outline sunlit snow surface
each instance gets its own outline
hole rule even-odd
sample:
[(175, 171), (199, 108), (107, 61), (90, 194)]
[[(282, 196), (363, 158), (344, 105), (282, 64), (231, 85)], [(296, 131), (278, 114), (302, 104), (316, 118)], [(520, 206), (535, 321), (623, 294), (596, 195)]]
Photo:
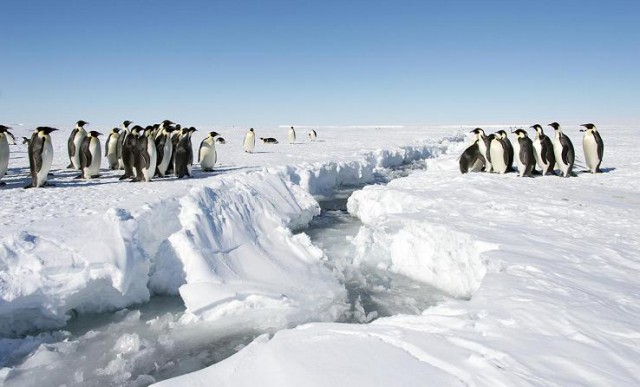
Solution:
[[(25, 191), (14, 187), (24, 182), (11, 162), (7, 187), (0, 190), (2, 202), (0, 327), (6, 336), (64, 325), (68, 315), (130, 307), (116, 314), (113, 334), (106, 332), (104, 348), (88, 338), (65, 342), (63, 331), (1, 341), (4, 384), (27, 385), (30, 369), (48, 370), (56, 383), (66, 373), (66, 385), (90, 383), (144, 385), (163, 378), (164, 347), (186, 372), (229, 355), (210, 348), (198, 348), (186, 356), (170, 348), (210, 332), (231, 343), (225, 348), (239, 349), (261, 331), (271, 332), (311, 321), (323, 321), (260, 336), (236, 354), (210, 367), (160, 384), (181, 386), (194, 385), (493, 385), (542, 384), (637, 385), (640, 381), (637, 361), (640, 357), (638, 259), (640, 235), (636, 228), (640, 210), (636, 130), (601, 128), (606, 147), (603, 175), (580, 174), (577, 178), (540, 177), (532, 179), (510, 175), (459, 174), (456, 159), (466, 144), (454, 139), (438, 141), (454, 132), (451, 128), (359, 129), (318, 131), (324, 142), (258, 147), (263, 153), (248, 155), (240, 153), (241, 132), (226, 136), (230, 143), (220, 147), (221, 172), (210, 178), (135, 184), (117, 182), (114, 178), (84, 183), (54, 176), (55, 188)], [(428, 170), (357, 192), (349, 199), (348, 210), (362, 222), (362, 228), (345, 230), (353, 257), (329, 261), (327, 256), (336, 245), (327, 234), (315, 244), (304, 233), (294, 234), (320, 212), (316, 199), (330, 196), (335, 187), (375, 182), (376, 170), (442, 154), (446, 155), (428, 161)], [(372, 270), (384, 279), (370, 288), (383, 293), (385, 281), (397, 281), (449, 295), (419, 314), (384, 317), (365, 325), (329, 323), (349, 315), (353, 321), (370, 321), (366, 299), (350, 304), (349, 284)], [(182, 295), (187, 313), (148, 314), (150, 329), (138, 333), (133, 327), (146, 317), (144, 310), (130, 305), (148, 300), (149, 292)], [(90, 363), (68, 369), (58, 360), (81, 345), (111, 360), (90, 371)], [(393, 312), (416, 313), (413, 287), (397, 295)], [(57, 152), (54, 168), (66, 165), (63, 152), (66, 132), (55, 138)], [(151, 358), (159, 360), (159, 368), (132, 377), (130, 370), (137, 364), (151, 364)], [(575, 128), (565, 128), (581, 157), (581, 137)]]

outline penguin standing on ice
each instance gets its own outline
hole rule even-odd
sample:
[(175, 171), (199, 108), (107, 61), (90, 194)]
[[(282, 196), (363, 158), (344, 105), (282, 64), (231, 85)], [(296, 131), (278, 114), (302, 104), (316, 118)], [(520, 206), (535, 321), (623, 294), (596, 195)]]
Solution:
[[(11, 128), (3, 125), (0, 125), (0, 180), (4, 177), (8, 168), (9, 159), (10, 155), (10, 151), (8, 137), (10, 134), (9, 129)], [(5, 185), (5, 183), (0, 181), (0, 184), (1, 185)]]
[(556, 160), (552, 141), (549, 137), (545, 135), (542, 126), (538, 124), (536, 124), (530, 127), (536, 130), (535, 138), (533, 142), (534, 154), (536, 162), (541, 169), (543, 175), (554, 175), (554, 168)]
[(469, 133), (475, 133), (475, 139), (478, 143), (479, 149), (481, 153), (485, 160), (485, 164), (484, 169), (485, 172), (492, 172), (492, 166), (491, 159), (489, 151), (489, 147), (490, 145), (487, 137), (485, 134), (484, 130), (480, 128), (476, 128)]
[(119, 134), (116, 150), (117, 158), (118, 156), (119, 169), (124, 169), (123, 151), (123, 147), (127, 137), (131, 133), (131, 129), (129, 127), (133, 122), (126, 120), (122, 124), (122, 130)]
[(488, 137), (490, 146), (489, 148), (490, 158), (492, 162), (493, 171), (502, 174), (506, 173), (508, 169), (508, 150), (506, 145), (502, 139), (501, 139), (499, 134), (490, 134)]
[(513, 166), (514, 158), (514, 150), (510, 140), (508, 137), (507, 132), (504, 130), (499, 130), (497, 133), (502, 141), (503, 141), (505, 148), (506, 153), (507, 151), (507, 171), (505, 172), (513, 172), (514, 170)]
[(602, 162), (604, 149), (603, 141), (595, 125), (591, 123), (586, 124), (582, 124), (586, 129), (580, 131), (584, 132), (583, 143), (583, 148), (586, 164), (589, 170), (593, 173), (601, 173), (600, 166)]
[(535, 159), (532, 142), (528, 136), (526, 131), (522, 129), (517, 129), (515, 133), (517, 137), (518, 145), (518, 151), (515, 157), (518, 168), (518, 173), (520, 177), (533, 177), (532, 172), (535, 165)]
[(109, 169), (114, 170), (118, 169), (119, 163), (117, 151), (118, 145), (120, 138), (120, 128), (113, 128), (109, 134), (105, 143), (105, 157), (107, 158)]
[(89, 123), (82, 120), (79, 120), (76, 124), (69, 137), (68, 142), (68, 153), (70, 160), (70, 165), (66, 168), (71, 168), (79, 170), (80, 168), (79, 152), (82, 141), (87, 135), (84, 125), (86, 125)]
[(170, 126), (173, 122), (166, 120), (161, 123), (155, 138), (155, 142), (157, 154), (157, 166), (156, 175), (164, 178), (172, 159), (172, 154), (173, 148), (171, 134), (171, 132), (175, 129)]
[(253, 128), (249, 128), (251, 129), (245, 134), (243, 145), (244, 151), (248, 153), (253, 153), (253, 151), (255, 147), (255, 133)]
[(215, 146), (216, 141), (215, 138), (218, 134), (217, 132), (213, 131), (209, 133), (209, 134), (200, 144), (198, 152), (198, 159), (201, 166), (201, 171), (209, 172), (213, 171), (214, 166), (217, 160), (217, 154)]
[(100, 141), (98, 137), (103, 134), (96, 131), (90, 131), (88, 135), (84, 138), (80, 148), (80, 164), (82, 173), (78, 178), (90, 179), (98, 177), (99, 175), (101, 160), (102, 155)]
[(293, 126), (291, 126), (288, 132), (288, 139), (290, 144), (294, 144), (296, 140), (296, 134), (295, 130)]
[(148, 126), (138, 138), (136, 146), (135, 163), (136, 177), (131, 181), (143, 181), (150, 182), (152, 179), (155, 173), (157, 165), (157, 157), (156, 148), (154, 140), (154, 134), (155, 130), (152, 126)]
[(310, 141), (315, 142), (317, 138), (317, 133), (314, 129), (310, 130), (308, 134)]
[(37, 127), (34, 132), (29, 143), (28, 149), (28, 153), (30, 168), (30, 172), (32, 180), (31, 184), (24, 188), (39, 187), (47, 186), (47, 177), (53, 161), (53, 148), (50, 134), (59, 129), (47, 127)]
[(466, 149), (465, 150), (460, 157), (459, 162), (460, 173), (464, 174), (470, 172), (476, 172), (481, 171), (484, 166), (485, 162), (484, 156), (481, 154), (478, 143), (477, 139), (473, 144)]
[(176, 150), (174, 166), (175, 173), (178, 178), (181, 178), (185, 176), (191, 177), (191, 169), (193, 161), (193, 151), (191, 139), (192, 134), (197, 130), (192, 127), (191, 128), (184, 130), (182, 135), (177, 145)]
[(124, 174), (119, 178), (122, 180), (141, 176), (137, 176), (136, 166), (138, 163), (137, 158), (139, 154), (138, 150), (139, 134), (143, 129), (140, 125), (136, 125), (129, 130), (125, 132), (122, 148), (122, 161), (124, 170)]
[(561, 172), (561, 176), (568, 177), (573, 174), (573, 168), (575, 160), (575, 154), (573, 144), (567, 135), (562, 132), (560, 126), (556, 121), (548, 125), (554, 128), (555, 134), (553, 144), (554, 151), (556, 162)]

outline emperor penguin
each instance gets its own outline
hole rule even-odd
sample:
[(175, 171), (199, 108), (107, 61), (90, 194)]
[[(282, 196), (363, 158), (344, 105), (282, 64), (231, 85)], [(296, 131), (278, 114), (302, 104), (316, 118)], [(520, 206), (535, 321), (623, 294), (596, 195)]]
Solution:
[(53, 148), (50, 134), (59, 129), (48, 127), (37, 127), (32, 135), (28, 148), (28, 152), (30, 168), (30, 172), (32, 180), (31, 184), (24, 188), (37, 187), (42, 187), (46, 185), (47, 177), (53, 161)]
[(479, 149), (481, 153), (485, 160), (485, 164), (484, 169), (485, 172), (492, 172), (492, 166), (491, 159), (489, 151), (489, 142), (487, 137), (483, 129), (479, 128), (476, 128), (469, 133), (474, 133), (475, 139), (478, 143)]
[(118, 169), (119, 165), (119, 161), (117, 151), (118, 145), (120, 138), (120, 128), (113, 128), (109, 134), (105, 142), (105, 157), (107, 158), (108, 162), (109, 169), (114, 170)]
[(97, 178), (99, 175), (102, 154), (101, 153), (101, 148), (99, 136), (103, 134), (96, 131), (90, 131), (86, 137), (84, 138), (80, 148), (80, 164), (82, 173), (79, 177), (86, 179)]
[(253, 153), (253, 151), (255, 147), (255, 133), (253, 128), (249, 128), (251, 129), (245, 134), (243, 145), (244, 151), (248, 153)]
[(541, 169), (543, 175), (553, 175), (556, 161), (553, 144), (550, 138), (544, 134), (543, 127), (537, 123), (530, 127), (536, 131), (535, 139), (533, 141), (534, 154), (536, 162)]
[[(0, 180), (4, 177), (8, 168), (9, 159), (10, 155), (10, 151), (8, 138), (10, 133), (9, 130), (11, 128), (3, 125), (0, 125)], [(0, 184), (1, 185), (5, 185), (5, 183), (0, 181)]]
[(514, 158), (514, 150), (510, 140), (506, 131), (504, 130), (500, 130), (496, 133), (499, 134), (500, 138), (504, 143), (506, 152), (508, 156), (507, 161), (507, 172), (513, 172), (514, 170), (513, 166)]
[(172, 160), (172, 156), (173, 148), (171, 134), (171, 132), (175, 129), (169, 125), (173, 124), (168, 120), (164, 120), (158, 129), (158, 132), (155, 138), (155, 142), (157, 154), (157, 165), (156, 176), (165, 177), (169, 166)]
[(533, 177), (532, 172), (535, 165), (535, 159), (532, 142), (528, 136), (526, 131), (522, 129), (517, 129), (515, 133), (517, 137), (518, 145), (518, 151), (515, 157), (518, 168), (518, 175), (521, 177)]
[(296, 140), (296, 134), (295, 130), (293, 126), (292, 125), (288, 131), (288, 139), (290, 144), (294, 144)]
[(132, 181), (143, 181), (150, 182), (152, 179), (155, 173), (157, 165), (157, 155), (154, 137), (155, 129), (151, 126), (147, 126), (138, 139), (136, 148), (137, 150), (135, 159), (136, 169), (136, 178)]
[(174, 168), (176, 176), (179, 178), (186, 176), (191, 177), (191, 169), (193, 161), (193, 151), (191, 139), (192, 134), (198, 130), (192, 127), (191, 128), (184, 130), (179, 140), (176, 148), (176, 152), (174, 160)]
[(124, 169), (123, 150), (123, 146), (127, 136), (131, 133), (129, 126), (133, 123), (126, 119), (122, 124), (122, 130), (119, 134), (116, 150), (117, 155), (119, 164), (119, 169)]
[(213, 131), (209, 133), (209, 134), (200, 144), (198, 152), (198, 159), (201, 166), (201, 170), (207, 172), (213, 171), (214, 166), (217, 160), (217, 154), (215, 146), (216, 141), (215, 138), (218, 134), (217, 132)]
[(222, 137), (218, 137), (220, 136), (216, 137), (215, 141), (217, 142), (215, 143), (222, 144), (226, 144), (226, 140)]
[(485, 160), (479, 149), (478, 140), (476, 140), (472, 145), (465, 149), (459, 159), (459, 164), (460, 172), (463, 174), (470, 172), (476, 172), (481, 171), (485, 164)]
[(501, 139), (499, 134), (490, 134), (488, 137), (490, 144), (489, 150), (490, 154), (490, 158), (492, 162), (493, 171), (502, 174), (506, 173), (508, 169), (508, 160), (509, 156), (507, 148), (503, 140)]
[(310, 141), (315, 142), (317, 138), (317, 133), (314, 129), (310, 130), (308, 134)]
[(593, 173), (601, 173), (600, 166), (602, 162), (604, 149), (604, 143), (595, 125), (591, 123), (586, 124), (580, 125), (586, 129), (580, 131), (584, 132), (583, 143), (583, 148), (586, 164), (589, 170)]
[(561, 176), (568, 177), (573, 174), (573, 168), (575, 160), (575, 154), (573, 145), (569, 137), (561, 131), (560, 126), (556, 121), (548, 125), (554, 128), (555, 134), (553, 145), (556, 162), (561, 172)]
[(82, 120), (79, 120), (76, 124), (69, 137), (68, 142), (68, 153), (70, 160), (70, 165), (66, 168), (71, 168), (79, 170), (80, 168), (79, 152), (82, 141), (87, 135), (84, 125), (86, 125), (89, 123)]
[(138, 155), (139, 155), (138, 149), (139, 135), (143, 130), (142, 126), (136, 125), (129, 130), (126, 130), (124, 136), (123, 134), (124, 139), (122, 147), (122, 156), (121, 160), (123, 164), (124, 174), (119, 178), (122, 180), (142, 176), (138, 176), (136, 168)]

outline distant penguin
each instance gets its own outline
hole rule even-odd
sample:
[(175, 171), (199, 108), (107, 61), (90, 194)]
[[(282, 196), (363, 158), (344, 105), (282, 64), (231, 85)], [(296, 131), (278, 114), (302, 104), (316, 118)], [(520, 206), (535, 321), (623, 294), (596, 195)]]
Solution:
[(198, 152), (198, 159), (201, 166), (201, 170), (207, 172), (213, 171), (215, 164), (217, 160), (217, 154), (215, 146), (216, 141), (215, 138), (218, 134), (217, 132), (213, 131), (209, 133), (209, 134), (200, 144)]
[(460, 172), (463, 174), (470, 172), (476, 172), (481, 171), (484, 167), (485, 161), (484, 157), (481, 153), (479, 147), (477, 139), (472, 145), (465, 149), (459, 159), (459, 164)]
[(264, 144), (277, 144), (279, 143), (277, 139), (269, 137), (270, 138), (260, 138), (260, 139), (263, 143)]
[(317, 138), (317, 134), (315, 130), (312, 129), (308, 134), (310, 141), (315, 142)]
[(294, 128), (293, 126), (289, 128), (288, 135), (288, 140), (290, 144), (294, 144), (296, 140), (296, 133)]
[(554, 128), (555, 134), (553, 144), (554, 151), (556, 162), (561, 172), (561, 176), (568, 177), (573, 174), (573, 168), (575, 160), (575, 154), (573, 144), (567, 135), (562, 132), (560, 126), (556, 121), (548, 125)]
[[(8, 138), (10, 133), (9, 130), (11, 128), (0, 124), (0, 180), (4, 177), (8, 168), (9, 161), (10, 155), (10, 151)], [(0, 181), (0, 186), (1, 185), (5, 185), (5, 183)]]
[(142, 126), (136, 125), (125, 132), (122, 147), (122, 161), (124, 170), (124, 174), (119, 178), (121, 180), (138, 177), (143, 177), (138, 175), (138, 172), (135, 167), (140, 164), (137, 160), (139, 153), (138, 149), (139, 135), (143, 130)]
[(168, 168), (172, 160), (172, 155), (173, 149), (171, 134), (174, 128), (170, 126), (172, 122), (168, 120), (164, 120), (161, 124), (156, 135), (155, 140), (157, 155), (157, 166), (156, 175), (163, 177), (167, 174)]
[(52, 164), (53, 158), (53, 148), (50, 134), (59, 129), (47, 127), (37, 127), (34, 132), (29, 143), (28, 152), (30, 168), (30, 172), (32, 180), (31, 184), (24, 188), (37, 187), (42, 187), (46, 185), (48, 174)]
[(489, 151), (489, 142), (487, 137), (485, 134), (484, 130), (480, 128), (476, 128), (469, 133), (475, 133), (475, 139), (478, 143), (479, 149), (481, 153), (485, 160), (485, 164), (484, 171), (487, 172), (491, 172), (492, 168), (491, 159)]
[(255, 145), (255, 133), (253, 128), (251, 128), (245, 135), (243, 145), (244, 151), (248, 153), (252, 153), (254, 151)]
[(488, 137), (490, 144), (489, 150), (490, 154), (490, 158), (492, 162), (493, 171), (502, 174), (506, 173), (508, 169), (508, 160), (509, 156), (507, 147), (503, 140), (501, 139), (499, 134), (490, 134)]
[(499, 130), (496, 134), (499, 134), (500, 138), (504, 143), (506, 152), (507, 152), (507, 171), (505, 172), (513, 172), (514, 170), (513, 166), (514, 158), (514, 150), (510, 140), (506, 131), (504, 130)]
[(105, 156), (108, 161), (108, 165), (109, 169), (114, 170), (119, 169), (119, 163), (117, 151), (118, 145), (120, 138), (120, 128), (113, 128), (109, 134), (105, 142)]
[(30, 138), (24, 137), (22, 137), (23, 141), (22, 142), (23, 146), (24, 144), (28, 145), (30, 141)]
[(517, 152), (515, 155), (516, 163), (518, 167), (518, 175), (521, 177), (533, 177), (532, 172), (535, 165), (535, 159), (533, 147), (531, 139), (528, 136), (526, 131), (522, 129), (517, 129), (515, 132), (518, 141)]
[(119, 134), (116, 150), (119, 165), (119, 169), (124, 169), (123, 150), (123, 146), (127, 136), (132, 132), (129, 127), (133, 122), (126, 120), (122, 122), (122, 130)]
[(193, 150), (191, 141), (191, 137), (194, 132), (198, 130), (192, 127), (190, 129), (184, 130), (177, 145), (174, 161), (174, 168), (176, 176), (179, 178), (186, 176), (191, 177), (191, 171), (193, 159)]
[(97, 178), (99, 175), (102, 154), (101, 153), (101, 148), (100, 141), (98, 137), (103, 134), (96, 131), (90, 131), (88, 135), (84, 138), (80, 148), (80, 164), (82, 173), (79, 177), (86, 179)]
[(143, 181), (150, 182), (152, 179), (155, 173), (157, 165), (157, 155), (154, 137), (155, 130), (152, 126), (148, 126), (138, 138), (136, 148), (135, 162), (136, 178), (132, 181)]
[(585, 127), (583, 141), (583, 148), (586, 164), (589, 170), (593, 173), (601, 173), (600, 166), (602, 162), (604, 150), (604, 143), (595, 125), (591, 123), (583, 124), (581, 126)]
[(215, 138), (216, 143), (221, 144), (226, 144), (226, 140), (222, 137), (216, 137), (216, 140)]
[(86, 125), (89, 123), (82, 120), (79, 120), (76, 124), (69, 137), (68, 142), (68, 153), (70, 160), (70, 165), (66, 168), (71, 168), (79, 170), (80, 168), (79, 152), (82, 141), (87, 135), (84, 125)]
[(536, 162), (541, 169), (543, 175), (553, 175), (556, 161), (552, 140), (547, 136), (544, 133), (542, 126), (538, 124), (536, 124), (530, 127), (536, 130), (535, 140), (533, 140), (534, 154)]

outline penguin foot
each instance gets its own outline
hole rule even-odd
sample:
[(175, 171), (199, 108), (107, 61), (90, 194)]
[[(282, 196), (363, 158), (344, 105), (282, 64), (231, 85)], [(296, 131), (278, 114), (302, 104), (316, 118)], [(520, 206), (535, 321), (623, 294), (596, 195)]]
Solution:
[(72, 163), (71, 163), (65, 168), (70, 169), (75, 169)]
[(132, 178), (131, 181), (133, 183), (137, 182), (141, 182), (143, 180), (140, 178), (134, 177), (136, 178)]
[(26, 189), (33, 188), (33, 187), (32, 183), (31, 183), (26, 186), (22, 188)]
[(47, 176), (53, 176), (55, 175), (51, 172), (49, 172), (48, 171)]
[(85, 177), (83, 176), (85, 175), (81, 174), (77, 176), (73, 179), (75, 180), (79, 179), (83, 179)]
[(0, 186), (4, 186), (7, 184), (4, 182), (0, 182)]
[(56, 185), (48, 182), (44, 182), (42, 186), (43, 187), (56, 187)]
[(102, 175), (98, 174), (96, 175), (92, 175), (91, 178), (98, 178)]
[(130, 175), (124, 175), (120, 177), (119, 180), (123, 180), (128, 179), (133, 177)]

